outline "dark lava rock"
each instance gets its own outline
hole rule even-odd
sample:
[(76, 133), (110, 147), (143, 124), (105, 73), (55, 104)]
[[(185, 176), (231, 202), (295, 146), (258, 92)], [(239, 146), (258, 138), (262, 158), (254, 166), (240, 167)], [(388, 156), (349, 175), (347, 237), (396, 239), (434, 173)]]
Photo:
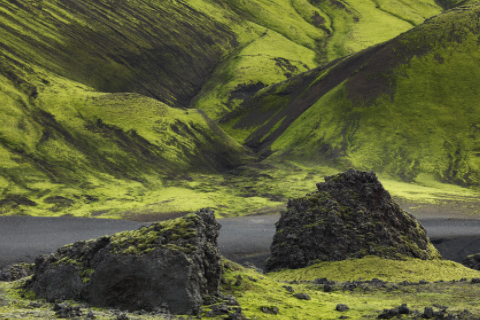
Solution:
[(296, 293), (298, 294), (294, 294), (294, 297), (298, 298), (296, 299), (307, 300), (311, 300), (311, 298), (308, 294), (304, 293)]
[(228, 317), (222, 318), (225, 320), (248, 320), (244, 314), (242, 313), (242, 309), (239, 307), (232, 313), (227, 316)]
[(466, 257), (466, 258), (462, 260), (462, 264), (466, 267), (477, 270), (480, 270), (480, 253), (475, 254), (471, 255), (470, 255)]
[(274, 314), (274, 315), (278, 314), (279, 310), (278, 307), (272, 306), (265, 307), (267, 306), (265, 306), (260, 308), (263, 313), (270, 314)]
[(433, 308), (431, 307), (426, 307), (424, 308), (424, 312), (423, 314), (425, 318), (429, 319), (433, 317), (434, 315)]
[(341, 312), (349, 310), (349, 307), (347, 305), (343, 304), (337, 304), (336, 309), (336, 310)]
[(67, 304), (55, 304), (53, 310), (54, 311), (56, 312), (56, 316), (59, 318), (65, 318), (69, 319), (70, 318), (79, 317), (83, 315), (83, 312), (81, 311), (81, 307), (77, 306), (71, 306)]
[(283, 288), (285, 288), (288, 292), (293, 293), (294, 291), (294, 289), (290, 286), (288, 286), (284, 285)]
[(29, 276), (33, 274), (33, 264), (21, 263), (17, 264), (14, 264), (6, 267), (1, 270), (0, 271), (0, 281), (13, 281)]
[(59, 248), (54, 254), (37, 257), (34, 268), (34, 276), (26, 283), (25, 287), (35, 292), (37, 298), (44, 298), (48, 301), (59, 299), (83, 300), (94, 306), (105, 307), (113, 307), (123, 310), (145, 310), (152, 311), (157, 307), (175, 314), (198, 314), (204, 297), (219, 294), (219, 287), (222, 274), (221, 260), (218, 249), (217, 242), (220, 226), (215, 219), (213, 211), (203, 209), (196, 212), (177, 219), (157, 223), (132, 231), (126, 231), (92, 240), (79, 242)]
[(219, 305), (214, 305), (211, 307), (211, 311), (209, 311), (206, 315), (209, 317), (213, 317), (219, 315), (224, 315), (229, 313), (232, 309), (233, 308), (229, 306), (224, 303), (223, 303)]
[(333, 286), (329, 284), (325, 284), (327, 285), (324, 285), (324, 292), (332, 292), (333, 290)]
[(384, 309), (382, 313), (376, 318), (381, 319), (389, 319), (394, 317), (398, 315), (404, 314), (408, 314), (410, 313), (410, 309), (408, 308), (406, 304), (402, 304), (401, 306), (390, 309)]
[(393, 201), (390, 195), (383, 187), (373, 172), (365, 172), (349, 170), (344, 173), (325, 177), (326, 182), (317, 184), (317, 191), (302, 198), (290, 199), (287, 204), (287, 211), (282, 213), (280, 219), (276, 224), (276, 231), (271, 248), (271, 256), (266, 265), (266, 270), (271, 271), (283, 268), (301, 268), (313, 264), (315, 260), (338, 261), (350, 258), (361, 258), (367, 255), (374, 255), (385, 258), (398, 259), (409, 257), (424, 259), (442, 258), (439, 253), (430, 242), (422, 225), (410, 214), (402, 210), (400, 206)]

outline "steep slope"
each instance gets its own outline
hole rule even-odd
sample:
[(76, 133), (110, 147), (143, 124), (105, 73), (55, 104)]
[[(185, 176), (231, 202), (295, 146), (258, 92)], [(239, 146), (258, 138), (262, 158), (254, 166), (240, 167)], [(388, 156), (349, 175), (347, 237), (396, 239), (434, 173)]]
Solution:
[(341, 168), (351, 167), (376, 170), (409, 181), (433, 179), (463, 185), (478, 185), (480, 181), (480, 165), (478, 145), (479, 101), (480, 96), (475, 84), (479, 82), (480, 57), (478, 47), (480, 31), (480, 5), (471, 5), (452, 9), (432, 19), (393, 40), (301, 75), (263, 90), (250, 100), (237, 112), (230, 115), (222, 125), (239, 140), (244, 139), (247, 144), (266, 154), (273, 152), (283, 158), (326, 164)]

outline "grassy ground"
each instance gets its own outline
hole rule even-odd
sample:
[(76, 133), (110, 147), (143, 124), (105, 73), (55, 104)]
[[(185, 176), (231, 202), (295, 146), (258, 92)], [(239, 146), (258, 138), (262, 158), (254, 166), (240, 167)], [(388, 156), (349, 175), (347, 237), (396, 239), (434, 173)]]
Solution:
[[(438, 260), (424, 261), (414, 259), (405, 261), (389, 261), (375, 257), (368, 257), (358, 260), (350, 260), (339, 262), (322, 262), (303, 269), (284, 271), (266, 274), (261, 274), (252, 269), (247, 269), (224, 259), (226, 283), (222, 285), (222, 293), (234, 296), (238, 301), (245, 315), (252, 319), (336, 319), (342, 315), (355, 319), (375, 319), (384, 309), (397, 307), (404, 303), (411, 309), (423, 313), (424, 308), (439, 305), (448, 306), (448, 313), (459, 313), (466, 309), (474, 315), (480, 316), (480, 307), (478, 300), (480, 289), (478, 284), (471, 284), (470, 279), (480, 277), (480, 272), (466, 268), (455, 262)], [(0, 316), (7, 319), (21, 318), (26, 319), (42, 318), (47, 319), (54, 319), (53, 304), (37, 299), (29, 292), (23, 292), (17, 288), (23, 282), (20, 280), (12, 283), (0, 283)], [(383, 287), (365, 284), (361, 284), (351, 291), (342, 289), (344, 282), (360, 280), (364, 281), (377, 278), (388, 283)], [(310, 280), (323, 277), (336, 281), (333, 292), (325, 293), (322, 285), (314, 284)], [(111, 310), (99, 308), (84, 308), (86, 314), (90, 309), (98, 319), (116, 319)], [(161, 316), (126, 314), (133, 319), (161, 319)], [(412, 286), (397, 285), (404, 280), (415, 282), (426, 280), (427, 284)], [(260, 310), (265, 307), (270, 308), (275, 307), (279, 310), (277, 315), (267, 314)], [(308, 294), (312, 300), (300, 300), (292, 295), (301, 292)], [(350, 309), (344, 313), (334, 310), (339, 303), (346, 304)], [(42, 303), (40, 308), (30, 307), (31, 302)], [(288, 292), (284, 286), (291, 286), (295, 293)], [(211, 309), (204, 306), (202, 317)], [(71, 305), (81, 305), (70, 300)], [(463, 277), (466, 281), (458, 282)], [(222, 319), (218, 316), (211, 319)]]

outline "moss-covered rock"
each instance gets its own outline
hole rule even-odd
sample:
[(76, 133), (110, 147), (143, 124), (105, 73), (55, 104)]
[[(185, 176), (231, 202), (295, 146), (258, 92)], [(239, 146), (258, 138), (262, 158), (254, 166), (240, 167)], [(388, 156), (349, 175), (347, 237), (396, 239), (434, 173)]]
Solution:
[(26, 283), (26, 287), (34, 291), (37, 296), (52, 301), (56, 299), (73, 299), (86, 301), (96, 306), (106, 306), (132, 310), (142, 309), (149, 310), (160, 308), (176, 314), (197, 314), (205, 296), (218, 294), (222, 270), (217, 242), (220, 226), (216, 221), (213, 211), (203, 209), (177, 219), (160, 222), (132, 231), (126, 231), (88, 241), (81, 241), (61, 248), (51, 255), (44, 255), (36, 258), (33, 278)]
[(383, 187), (373, 172), (363, 172), (350, 169), (347, 172), (324, 178), (326, 182), (317, 184), (318, 191), (305, 197), (288, 201), (288, 210), (282, 213), (280, 220), (276, 224), (277, 230), (271, 248), (272, 257), (267, 261), (266, 269), (270, 271), (281, 268), (300, 268), (310, 265), (317, 260), (338, 261), (350, 258), (361, 258), (367, 255), (374, 255), (390, 259), (402, 259), (408, 257), (427, 259), (442, 258), (430, 242), (422, 225), (410, 214), (402, 210), (400, 206), (393, 201), (389, 193)]
[(25, 263), (20, 263), (16, 264), (10, 265), (0, 270), (0, 281), (13, 281), (29, 276), (33, 274), (33, 264)]

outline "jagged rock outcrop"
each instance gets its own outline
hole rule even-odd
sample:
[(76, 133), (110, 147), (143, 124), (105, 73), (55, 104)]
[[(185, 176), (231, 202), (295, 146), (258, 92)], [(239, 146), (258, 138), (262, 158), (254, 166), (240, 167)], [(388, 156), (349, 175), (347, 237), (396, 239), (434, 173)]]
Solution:
[(213, 211), (203, 209), (198, 212), (192, 213), (180, 218), (157, 223), (131, 231), (126, 231), (88, 241), (82, 241), (62, 247), (52, 254), (40, 256), (35, 260), (34, 275), (26, 284), (26, 288), (34, 291), (38, 298), (46, 298), (48, 302), (57, 299), (69, 299), (82, 300), (96, 306), (133, 310), (143, 309), (149, 311), (154, 309), (177, 314), (194, 314), (198, 313), (204, 297), (218, 294), (222, 271), (221, 261), (218, 249), (217, 242), (220, 226), (216, 220)]
[(266, 265), (266, 270), (270, 271), (282, 268), (300, 268), (308, 266), (317, 260), (332, 261), (344, 260), (348, 258), (361, 258), (367, 255), (375, 255), (389, 259), (411, 257), (423, 259), (442, 258), (430, 242), (422, 225), (410, 214), (402, 210), (400, 206), (393, 201), (390, 195), (378, 180), (374, 172), (363, 172), (350, 169), (347, 172), (325, 177), (325, 183), (317, 183), (317, 191), (302, 198), (288, 200), (288, 210), (282, 213), (280, 220), (276, 224), (276, 231), (271, 248), (271, 256)]

